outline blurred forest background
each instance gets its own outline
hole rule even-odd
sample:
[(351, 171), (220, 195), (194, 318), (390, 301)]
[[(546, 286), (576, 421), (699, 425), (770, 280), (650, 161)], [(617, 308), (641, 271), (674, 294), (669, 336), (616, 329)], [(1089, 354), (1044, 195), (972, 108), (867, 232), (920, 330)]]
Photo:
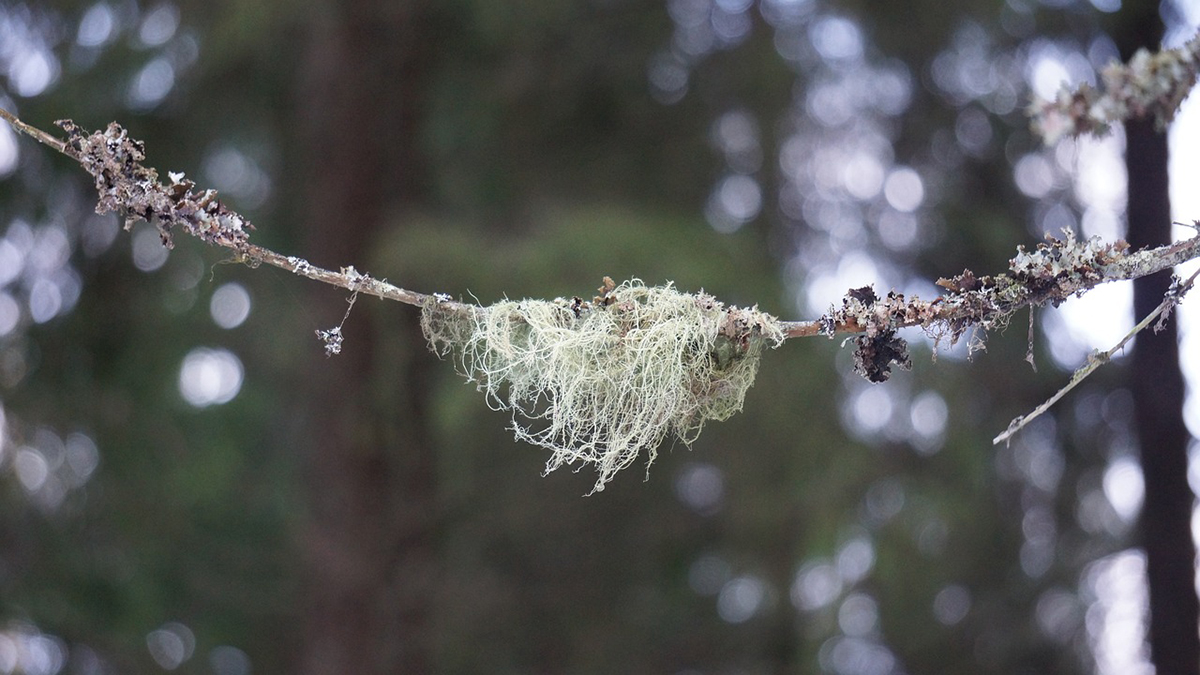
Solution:
[[(360, 298), (345, 326), (346, 352), (328, 359), (313, 332), (342, 320), (347, 294), (275, 271), (224, 263), (227, 254), (181, 238), (169, 256), (147, 225), (123, 234), (115, 217), (92, 215), (94, 192), (79, 167), (0, 126), (0, 673), (707, 673), (1147, 673), (1145, 556), (1137, 546), (1142, 486), (1128, 358), (1102, 371), (1006, 448), (990, 438), (1051, 394), (1089, 351), (1132, 322), (1128, 287), (1100, 296), (1101, 314), (1039, 313), (1035, 373), (1027, 364), (1024, 318), (975, 357), (913, 334), (915, 368), (880, 386), (856, 377), (838, 340), (791, 341), (770, 354), (740, 416), (709, 427), (691, 449), (676, 444), (588, 498), (594, 475), (559, 471), (542, 478), (544, 452), (512, 441), (506, 419), (424, 346), (414, 308)], [(935, 278), (961, 271), (1000, 272), (1016, 247), (1068, 226), (1085, 235), (1123, 236), (1126, 204), (1125, 134), (1041, 148), (1022, 114), (1031, 90), (1051, 96), (1062, 81), (1097, 81), (1096, 70), (1134, 45), (1190, 38), (1195, 7), (1100, 0), (903, 0), (310, 0), (20, 2), (0, 2), (0, 106), (43, 128), (66, 116), (91, 129), (117, 119), (148, 146), (148, 166), (185, 173), (257, 223), (256, 242), (330, 268), (348, 264), (411, 289), (472, 298), (588, 296), (604, 276), (665, 282), (792, 319), (814, 318), (856, 285), (936, 296)], [(1192, 571), (1188, 495), (1179, 558)]]

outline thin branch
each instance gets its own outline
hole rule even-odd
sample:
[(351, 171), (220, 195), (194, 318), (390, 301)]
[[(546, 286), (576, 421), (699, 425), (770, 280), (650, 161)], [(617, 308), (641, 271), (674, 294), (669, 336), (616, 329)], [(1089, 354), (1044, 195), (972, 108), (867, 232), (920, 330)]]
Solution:
[[(1040, 405), (1027, 415), (1015, 418), (1006, 430), (993, 439), (994, 445), (1005, 442), (1035, 419), (1044, 413), (1064, 396), (1101, 366), (1109, 362), (1115, 354), (1119, 351), (1136, 335), (1149, 326), (1161, 315), (1165, 319), (1167, 314), (1179, 303), (1183, 295), (1191, 289), (1200, 272), (1199, 268), (1186, 281), (1174, 284), (1162, 302), (1115, 345), (1107, 351), (1099, 352), (1089, 355), (1087, 363), (1074, 372), (1069, 382), (1049, 399)], [(1161, 321), (1155, 327), (1156, 333)]]
[(66, 154), (63, 142), (41, 130), (25, 123), (9, 112), (0, 107), (0, 118), (2, 118), (19, 131), (26, 134), (53, 149), (61, 153)]
[(1030, 252), (1018, 246), (1018, 255), (1010, 260), (1008, 274), (979, 277), (967, 269), (957, 277), (938, 279), (938, 285), (946, 289), (945, 295), (930, 301), (893, 292), (881, 299), (869, 288), (851, 290), (843, 300), (842, 307), (834, 309), (816, 321), (780, 323), (787, 337), (857, 333), (873, 335), (906, 327), (918, 326), (946, 333), (954, 340), (971, 328), (980, 327), (986, 330), (1004, 324), (1013, 313), (1024, 308), (1058, 304), (1104, 283), (1138, 278), (1159, 272), (1200, 256), (1200, 235), (1161, 247), (1130, 252), (1125, 242), (1104, 243), (1097, 238), (1079, 241), (1068, 231), (1063, 239), (1049, 238)]
[[(976, 277), (971, 271), (938, 282), (947, 293), (931, 301), (892, 292), (880, 300), (870, 288), (850, 290), (840, 307), (813, 321), (779, 321), (785, 338), (863, 334), (870, 338), (888, 335), (899, 328), (917, 326), (949, 336), (952, 341), (976, 326), (985, 330), (1004, 324), (1012, 313), (1028, 306), (1054, 305), (1108, 281), (1131, 279), (1152, 274), (1200, 256), (1200, 235), (1167, 246), (1130, 253), (1125, 242), (1106, 244), (1096, 239), (1077, 241), (1069, 232), (1064, 240), (1051, 239), (1028, 252), (1019, 247), (1006, 275)], [(58, 122), (68, 136), (63, 142), (0, 109), (0, 115), (18, 130), (75, 160), (93, 176), (100, 196), (97, 213), (116, 212), (125, 215), (127, 228), (140, 219), (156, 225), (166, 246), (173, 246), (173, 233), (179, 228), (209, 244), (233, 250), (236, 260), (254, 266), (264, 263), (322, 283), (419, 307), (433, 299), (454, 309), (473, 310), (476, 305), (454, 302), (445, 294), (427, 294), (405, 289), (347, 266), (335, 271), (250, 243), (251, 222), (218, 201), (216, 190), (201, 190), (181, 173), (169, 173), (169, 184), (159, 182), (157, 171), (144, 165), (144, 146), (114, 122), (106, 130), (86, 133), (69, 120)]]
[[(177, 227), (209, 244), (232, 249), (236, 260), (254, 266), (264, 263), (310, 279), (352, 291), (419, 306), (429, 299), (429, 295), (408, 290), (359, 272), (351, 265), (335, 271), (319, 267), (302, 258), (287, 256), (249, 242), (249, 232), (254, 228), (247, 219), (218, 202), (216, 190), (200, 190), (181, 173), (169, 173), (169, 184), (159, 183), (157, 171), (141, 164), (145, 157), (143, 143), (130, 138), (124, 129), (113, 122), (104, 132), (84, 133), (69, 120), (57, 123), (67, 132), (67, 140), (63, 141), (22, 121), (7, 111), (0, 109), (0, 116), (16, 129), (76, 161), (94, 177), (100, 197), (97, 213), (118, 212), (125, 216), (127, 230), (135, 221), (144, 220), (157, 225), (165, 246), (172, 247), (172, 232)], [(449, 302), (449, 297), (437, 296), (439, 300)]]
[[(669, 289), (641, 289), (671, 298), (669, 315), (699, 309), (723, 313), (717, 323), (723, 346), (700, 349), (708, 358), (691, 357), (672, 366), (684, 372), (684, 391), (702, 394), (703, 404), (664, 418), (657, 402), (679, 396), (597, 394), (580, 399), (631, 401), (630, 405), (613, 410), (568, 409), (554, 392), (553, 370), (540, 352), (529, 360), (530, 373), (509, 383), (539, 405), (547, 395), (556, 400), (549, 414), (538, 409), (526, 417), (554, 420), (549, 432), (524, 432), (513, 418), (519, 437), (556, 450), (550, 469), (562, 462), (597, 461), (602, 467), (597, 491), (645, 445), (652, 455), (663, 434), (657, 423), (626, 436), (610, 429), (610, 419), (625, 425), (627, 418), (670, 419), (685, 443), (696, 437), (704, 419), (723, 419), (741, 407), (743, 393), (751, 385), (763, 340), (775, 346), (787, 338), (855, 334), (854, 370), (875, 383), (887, 380), (893, 367), (911, 368), (906, 342), (896, 335), (899, 328), (919, 326), (939, 340), (946, 337), (952, 344), (963, 336), (1006, 326), (1012, 315), (1022, 309), (1059, 304), (1104, 282), (1142, 278), (1200, 256), (1200, 221), (1196, 236), (1170, 245), (1133, 252), (1125, 241), (1077, 240), (1069, 230), (1062, 240), (1050, 237), (1030, 252), (1019, 246), (1004, 275), (977, 276), (969, 270), (937, 282), (946, 292), (930, 302), (891, 291), (881, 299), (870, 286), (848, 290), (840, 305), (814, 321), (779, 321), (754, 309), (726, 308), (705, 294), (685, 295)], [(145, 148), (114, 121), (103, 131), (85, 132), (68, 119), (57, 123), (67, 135), (63, 141), (0, 109), (0, 116), (17, 130), (78, 162), (93, 177), (99, 196), (96, 213), (116, 212), (124, 217), (126, 229), (142, 219), (157, 227), (164, 246), (171, 247), (178, 229), (210, 245), (232, 250), (235, 261), (255, 267), (263, 263), (352, 292), (345, 316), (335, 328), (315, 331), (330, 355), (341, 351), (344, 324), (359, 293), (423, 307), (422, 327), (433, 346), (457, 337), (465, 325), (473, 337), (495, 309), (452, 301), (448, 295), (418, 293), (372, 277), (350, 266), (335, 271), (250, 243), (251, 222), (219, 201), (216, 190), (200, 189), (181, 173), (168, 173), (168, 183), (160, 182), (156, 169), (144, 166)], [(1181, 49), (1152, 53), (1142, 50), (1127, 65), (1113, 64), (1101, 73), (1107, 90), (1103, 95), (1086, 85), (1074, 91), (1064, 88), (1054, 102), (1036, 101), (1029, 108), (1035, 131), (1049, 143), (1065, 134), (1101, 133), (1114, 121), (1152, 115), (1163, 127), (1195, 84), (1200, 66), (1200, 34)], [(1092, 356), (1061, 390), (1027, 416), (1017, 418), (993, 442), (1002, 443), (1037, 418), (1157, 318), (1161, 324), (1200, 272), (1183, 283), (1176, 282), (1161, 304), (1112, 349)], [(602, 317), (632, 311), (639, 305), (611, 296), (616, 284), (606, 277), (599, 296), (539, 304), (553, 316)], [(722, 349), (740, 351), (744, 376), (732, 390), (727, 379), (714, 378), (713, 363), (722, 364)], [(572, 365), (560, 390), (575, 390), (579, 381), (594, 376)], [(508, 330), (514, 317), (532, 327), (530, 315), (510, 309), (499, 323)], [(483, 368), (483, 381), (503, 381), (510, 367), (503, 373)], [(667, 335), (666, 345), (703, 343)], [(515, 398), (500, 406), (523, 412)], [(615, 445), (598, 449), (596, 438), (609, 439)], [(605, 323), (596, 330), (603, 339), (611, 330)], [(481, 354), (491, 354), (486, 330)], [(623, 350), (605, 349), (611, 361)], [(565, 351), (556, 343), (549, 348), (555, 354)], [(622, 294), (635, 292), (632, 286), (622, 285)], [(512, 342), (502, 331), (500, 342)], [(632, 350), (644, 356), (642, 345)]]
[[(946, 292), (930, 301), (893, 292), (880, 299), (871, 287), (851, 289), (837, 306), (815, 321), (778, 321), (768, 316), (773, 331), (784, 338), (860, 334), (855, 339), (855, 370), (873, 382), (887, 380), (892, 367), (910, 368), (906, 343), (895, 334), (899, 328), (919, 326), (939, 339), (947, 337), (952, 344), (968, 332), (1004, 327), (1013, 313), (1026, 307), (1055, 306), (1100, 284), (1154, 274), (1200, 256), (1200, 234), (1169, 245), (1132, 252), (1124, 241), (1105, 243), (1097, 238), (1080, 241), (1068, 230), (1063, 239), (1049, 238), (1030, 252), (1019, 246), (1006, 274), (979, 277), (969, 270), (937, 282)], [(181, 173), (170, 173), (167, 185), (159, 181), (157, 171), (143, 165), (144, 147), (115, 122), (102, 131), (86, 133), (69, 120), (57, 122), (68, 135), (64, 142), (0, 110), (0, 115), (19, 131), (76, 160), (94, 179), (99, 196), (97, 213), (116, 212), (124, 216), (127, 229), (141, 219), (156, 226), (166, 247), (173, 246), (173, 235), (178, 229), (211, 245), (233, 250), (234, 260), (255, 267), (264, 263), (310, 279), (351, 291), (427, 308), (432, 300), (442, 309), (470, 313), (481, 310), (477, 305), (452, 301), (449, 295), (418, 293), (369, 276), (348, 265), (335, 272), (249, 242), (253, 224), (218, 201), (216, 190), (201, 190)], [(1195, 275), (1111, 351), (1094, 356), (1059, 393), (1026, 417), (1017, 419), (995, 442), (1005, 441), (1052, 405), (1156, 317), (1168, 311), (1195, 279)], [(319, 333), (331, 354), (340, 348), (340, 328)], [(727, 322), (736, 323), (745, 311), (730, 307)], [(576, 297), (573, 306), (576, 313), (593, 304)], [(603, 287), (593, 303), (607, 305)]]

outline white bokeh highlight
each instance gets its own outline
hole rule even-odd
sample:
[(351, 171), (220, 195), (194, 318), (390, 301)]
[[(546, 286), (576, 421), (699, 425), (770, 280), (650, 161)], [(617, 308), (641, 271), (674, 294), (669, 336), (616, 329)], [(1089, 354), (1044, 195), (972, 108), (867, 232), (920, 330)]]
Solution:
[(181, 395), (192, 406), (200, 408), (227, 403), (238, 394), (243, 383), (244, 371), (241, 361), (231, 352), (225, 349), (201, 348), (194, 349), (186, 355), (181, 366), (178, 384)]

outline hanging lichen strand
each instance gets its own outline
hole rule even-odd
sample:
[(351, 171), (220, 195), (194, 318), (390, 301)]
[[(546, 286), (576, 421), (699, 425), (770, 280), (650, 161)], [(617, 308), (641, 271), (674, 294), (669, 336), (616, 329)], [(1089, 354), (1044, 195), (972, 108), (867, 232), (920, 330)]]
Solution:
[(607, 277), (599, 295), (590, 302), (578, 299), (503, 301), (481, 309), (431, 297), (423, 306), (422, 327), (432, 349), (441, 356), (452, 356), (461, 372), (484, 392), (491, 407), (512, 412), (515, 438), (550, 449), (547, 473), (564, 465), (593, 465), (599, 475), (593, 491), (603, 490), (615, 473), (631, 464), (644, 449), (651, 464), (663, 439), (670, 433), (688, 445), (697, 438), (707, 420), (723, 420), (742, 409), (745, 393), (754, 382), (763, 345), (777, 346), (785, 339), (777, 319), (755, 309), (727, 308), (708, 294), (683, 294), (671, 286), (649, 287), (635, 279), (616, 286)]

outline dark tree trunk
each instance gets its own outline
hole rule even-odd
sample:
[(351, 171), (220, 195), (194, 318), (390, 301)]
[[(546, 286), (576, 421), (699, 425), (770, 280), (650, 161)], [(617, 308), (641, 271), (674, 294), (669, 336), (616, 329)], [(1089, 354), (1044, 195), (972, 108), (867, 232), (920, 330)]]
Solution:
[[(1195, 549), (1190, 526), (1194, 497), (1187, 480), (1187, 446), (1190, 438), (1182, 417), (1184, 385), (1179, 366), (1176, 323), (1168, 322), (1160, 333), (1145, 331), (1138, 336), (1133, 352), (1132, 387), (1145, 488), (1145, 499), (1141, 516), (1141, 537), (1147, 554), (1150, 601), (1150, 637), (1152, 658), (1160, 673), (1200, 673), (1200, 610), (1195, 589)], [(1167, 189), (1167, 151), (1165, 135), (1155, 131), (1149, 122), (1126, 124), (1127, 142), (1126, 163), (1130, 178), (1129, 239), (1134, 249), (1169, 243), (1170, 223)], [(1135, 281), (1135, 311), (1138, 318), (1149, 313), (1160, 303), (1171, 282), (1168, 275), (1161, 274)]]
[[(344, 353), (326, 360), (314, 339), (306, 383), (308, 406), (302, 426), (307, 452), (309, 508), (301, 542), (306, 568), (304, 631), (298, 670), (303, 673), (418, 673), (434, 671), (432, 620), (438, 573), (435, 465), (424, 416), (426, 359), (405, 356), (396, 373), (376, 374), (383, 345), (374, 341), (381, 331), (373, 327), (374, 308), (360, 302), (346, 324)], [(428, 39), (420, 34), (417, 4), (380, 0), (328, 2), (313, 27), (309, 51), (301, 72), (298, 137), (308, 178), (302, 195), (306, 245), (316, 264), (333, 267), (366, 261), (389, 210), (421, 200), (420, 177), (426, 173), (420, 165), (415, 140)], [(346, 294), (314, 287), (308, 304), (325, 329), (337, 324), (346, 308)], [(404, 354), (421, 355), (420, 333), (413, 321), (412, 329), (388, 336), (389, 349), (406, 340), (413, 343)]]
[[(1196, 592), (1195, 547), (1190, 526), (1194, 497), (1187, 480), (1187, 448), (1190, 438), (1182, 417), (1184, 383), (1180, 369), (1176, 324), (1172, 321), (1160, 332), (1142, 331), (1135, 343), (1130, 384), (1134, 399), (1136, 432), (1139, 441), (1145, 485), (1145, 498), (1141, 516), (1141, 539), (1147, 555), (1150, 608), (1150, 656), (1159, 673), (1184, 674), (1200, 672), (1200, 607)], [(1168, 151), (1166, 134), (1156, 131), (1150, 121), (1126, 123), (1127, 150), (1129, 243), (1135, 248), (1168, 244), (1172, 233), (1168, 189)], [(1163, 28), (1155, 10), (1157, 3), (1142, 3), (1148, 10), (1125, 26), (1118, 38), (1123, 58), (1128, 59), (1138, 47), (1157, 48)], [(1171, 282), (1169, 274), (1162, 273), (1135, 281), (1135, 316), (1144, 317), (1160, 303)]]

